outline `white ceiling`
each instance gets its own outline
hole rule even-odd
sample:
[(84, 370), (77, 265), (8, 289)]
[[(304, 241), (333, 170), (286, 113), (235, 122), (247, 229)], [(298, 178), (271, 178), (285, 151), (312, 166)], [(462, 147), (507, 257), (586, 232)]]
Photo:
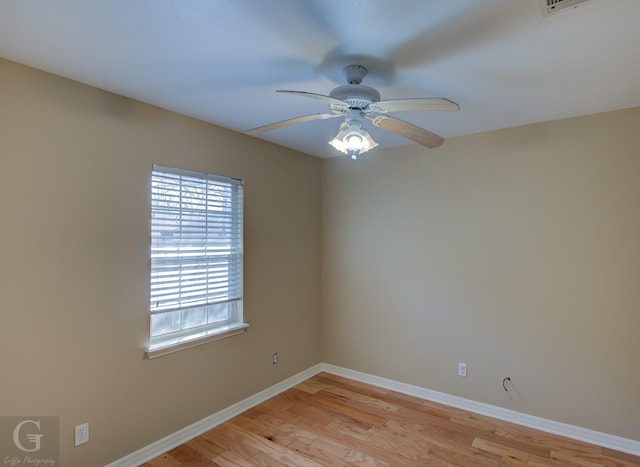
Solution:
[[(277, 88), (328, 94), (332, 88), (345, 83), (340, 68), (355, 62), (372, 70), (363, 83), (376, 87), (385, 99), (409, 97), (446, 97), (460, 104), (461, 112), (403, 112), (394, 115), (443, 136), (448, 137), (640, 105), (640, 0), (593, 0), (544, 18), (537, 0), (0, 0), (0, 56), (8, 59), (241, 132), (254, 127), (294, 117), (328, 111), (324, 102), (274, 92)], [(339, 155), (327, 142), (336, 134), (340, 118), (298, 124), (261, 134), (261, 138), (323, 158)], [(411, 142), (367, 123), (367, 128), (382, 147), (393, 147)]]

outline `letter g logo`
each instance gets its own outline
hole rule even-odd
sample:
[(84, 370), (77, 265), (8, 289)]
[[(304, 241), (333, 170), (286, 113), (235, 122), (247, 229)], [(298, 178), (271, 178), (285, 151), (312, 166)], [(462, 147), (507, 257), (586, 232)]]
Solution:
[(19, 437), (21, 428), (26, 424), (30, 423), (36, 426), (39, 431), (40, 427), (40, 420), (24, 420), (17, 425), (13, 431), (13, 440), (15, 445), (21, 450), (27, 452), (32, 452), (40, 450), (41, 444), (40, 445), (41, 439), (44, 435), (42, 434), (26, 434), (26, 438), (35, 446), (31, 449), (25, 448), (22, 444)]

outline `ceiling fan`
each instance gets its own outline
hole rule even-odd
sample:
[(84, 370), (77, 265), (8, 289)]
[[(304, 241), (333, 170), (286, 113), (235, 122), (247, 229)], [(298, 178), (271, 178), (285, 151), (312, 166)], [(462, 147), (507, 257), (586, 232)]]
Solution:
[(338, 134), (328, 144), (355, 159), (361, 154), (378, 145), (364, 128), (362, 124), (365, 118), (371, 120), (374, 125), (405, 137), (427, 148), (436, 148), (444, 142), (443, 137), (387, 114), (396, 111), (456, 111), (460, 109), (459, 105), (452, 101), (444, 98), (415, 98), (380, 100), (380, 93), (374, 88), (360, 84), (368, 71), (363, 65), (348, 65), (343, 70), (348, 84), (340, 86), (332, 90), (329, 95), (325, 95), (301, 91), (283, 90), (276, 91), (319, 100), (328, 103), (331, 113), (325, 113), (302, 116), (273, 123), (248, 130), (248, 134), (257, 134), (286, 126), (315, 120), (342, 117), (346, 120), (340, 125)]

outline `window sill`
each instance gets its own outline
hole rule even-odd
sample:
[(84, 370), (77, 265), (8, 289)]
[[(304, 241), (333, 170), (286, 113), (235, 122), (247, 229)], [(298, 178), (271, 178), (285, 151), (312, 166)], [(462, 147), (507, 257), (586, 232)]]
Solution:
[(166, 355), (228, 337), (244, 333), (249, 324), (245, 323), (239, 323), (226, 326), (222, 328), (204, 332), (199, 332), (194, 335), (168, 339), (157, 343), (148, 347), (145, 351), (146, 358), (151, 359)]

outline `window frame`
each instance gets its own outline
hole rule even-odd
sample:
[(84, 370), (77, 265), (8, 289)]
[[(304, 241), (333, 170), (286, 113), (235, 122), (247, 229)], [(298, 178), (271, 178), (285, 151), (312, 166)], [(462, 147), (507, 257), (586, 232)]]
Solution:
[[(149, 298), (149, 343), (144, 352), (149, 359), (220, 339), (243, 333), (249, 325), (243, 321), (243, 180), (223, 176), (154, 164), (151, 175), (150, 198), (151, 224)], [(165, 329), (158, 331), (158, 323), (164, 323)], [(195, 316), (196, 320), (189, 324), (189, 319)]]

